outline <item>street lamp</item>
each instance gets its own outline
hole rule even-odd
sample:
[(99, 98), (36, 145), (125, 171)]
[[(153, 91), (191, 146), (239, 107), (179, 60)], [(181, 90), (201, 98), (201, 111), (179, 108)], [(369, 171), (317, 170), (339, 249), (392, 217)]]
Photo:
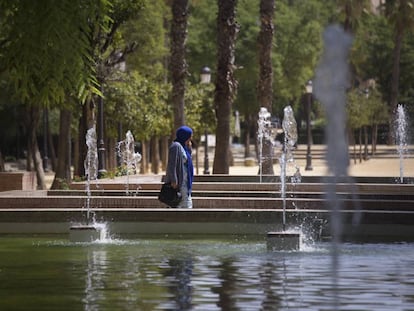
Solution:
[[(209, 170), (209, 166), (208, 147), (208, 136), (207, 125), (205, 125), (205, 129), (204, 156), (204, 170), (203, 174), (210, 174)], [(202, 84), (206, 84), (210, 83), (211, 77), (211, 71), (209, 67), (205, 66), (201, 69), (200, 76), (200, 83)]]
[(48, 110), (46, 107), (43, 111), (43, 146), (44, 150), (43, 165), (44, 172), (48, 172)]
[(306, 161), (306, 165), (305, 170), (309, 171), (313, 170), (312, 163), (311, 146), (312, 142), (311, 125), (311, 112), (312, 92), (313, 88), (311, 79), (309, 80), (305, 86), (306, 90), (306, 114), (307, 120), (306, 118), (307, 132), (307, 148)]
[[(97, 136), (98, 144), (98, 177), (100, 178), (107, 172), (105, 168), (105, 154), (104, 133), (104, 104), (103, 97), (99, 95), (98, 102), (98, 138)], [(101, 90), (100, 88), (101, 93), (103, 93), (103, 89), (102, 82), (101, 83)]]
[[(125, 73), (127, 68), (126, 66), (126, 62), (122, 60), (122, 61), (118, 63), (113, 67), (117, 70), (122, 73)], [(118, 142), (121, 142), (123, 139), (123, 128), (121, 120), (119, 120), (118, 123), (117, 132), (118, 130)], [(120, 166), (122, 165), (122, 157), (118, 151), (117, 153), (117, 165)], [(122, 53), (118, 52), (117, 55), (121, 60), (122, 57)]]

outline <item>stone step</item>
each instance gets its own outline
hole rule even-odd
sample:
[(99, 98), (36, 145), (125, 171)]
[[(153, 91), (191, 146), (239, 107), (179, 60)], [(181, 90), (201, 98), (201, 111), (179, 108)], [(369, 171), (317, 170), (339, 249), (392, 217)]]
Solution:
[[(386, 189), (380, 193), (374, 192), (371, 186), (371, 189), (348, 189), (348, 191), (336, 191), (337, 198), (351, 198), (366, 199), (389, 200), (414, 200), (414, 196), (413, 187), (405, 189)], [(238, 190), (230, 189), (226, 190), (221, 188), (219, 189), (207, 190), (203, 189), (197, 190), (193, 190), (192, 195), (193, 198), (204, 197), (213, 197), (232, 198), (236, 197), (243, 198), (279, 198), (283, 195), (280, 190), (274, 189), (266, 191), (262, 190)], [(125, 191), (117, 190), (93, 190), (89, 192), (92, 197), (100, 196), (119, 197), (157, 197), (159, 193), (158, 189), (154, 190)], [(300, 187), (288, 190), (285, 194), (285, 198), (325, 198), (326, 192), (321, 188), (317, 188), (311, 185), (314, 191)], [(47, 193), (48, 196), (82, 196), (87, 197), (86, 192), (81, 190), (49, 190)], [(379, 186), (374, 190), (382, 190)]]
[[(239, 183), (235, 182), (195, 182), (193, 185), (193, 190), (195, 193), (200, 192), (221, 192), (219, 193), (232, 192), (237, 193), (250, 192), (254, 195), (254, 192), (261, 192), (280, 193), (281, 183), (271, 183), (243, 182)], [(414, 184), (397, 184), (375, 183), (358, 183), (354, 184), (344, 183), (335, 184), (335, 192), (340, 193), (371, 194), (410, 195), (414, 193)], [(300, 193), (304, 192), (317, 193), (325, 193), (329, 184), (323, 183), (299, 183), (295, 184), (289, 183), (285, 185), (287, 193)], [(146, 191), (160, 191), (162, 182), (157, 183), (150, 183), (130, 184), (128, 188), (130, 193), (143, 193)], [(98, 187), (92, 186), (91, 191), (98, 193), (104, 193), (107, 191), (113, 191), (122, 195), (126, 195), (126, 190), (125, 185), (119, 183), (107, 184)], [(77, 183), (76, 185), (72, 184), (71, 188), (79, 193), (86, 193), (84, 184)], [(59, 192), (64, 194), (64, 191)]]
[[(193, 200), (194, 209), (232, 209), (236, 210), (241, 209), (282, 209), (285, 202), (288, 209), (301, 210), (316, 210), (325, 212), (329, 210), (328, 204), (324, 198), (288, 198), (284, 201), (280, 198), (271, 198), (233, 197), (229, 198), (221, 197), (194, 197)], [(17, 209), (21, 210), (30, 209), (38, 209), (42, 210), (53, 209), (81, 209), (86, 207), (88, 203), (85, 196), (36, 196), (30, 197), (0, 196), (0, 209), (4, 211), (8, 209)], [(348, 198), (340, 200), (344, 211), (349, 210), (353, 212), (362, 212), (366, 210), (387, 212), (400, 211), (408, 211), (414, 213), (414, 200), (387, 200), (371, 199)], [(96, 196), (90, 197), (89, 206), (92, 208), (108, 208), (119, 209), (126, 208), (137, 209), (166, 208), (166, 206), (153, 196), (118, 197), (108, 196)]]

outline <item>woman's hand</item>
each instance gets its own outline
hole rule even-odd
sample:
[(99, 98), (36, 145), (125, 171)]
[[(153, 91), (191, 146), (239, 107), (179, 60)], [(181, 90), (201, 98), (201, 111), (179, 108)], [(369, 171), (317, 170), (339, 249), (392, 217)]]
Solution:
[(178, 188), (178, 184), (176, 183), (171, 183), (172, 188), (177, 189)]

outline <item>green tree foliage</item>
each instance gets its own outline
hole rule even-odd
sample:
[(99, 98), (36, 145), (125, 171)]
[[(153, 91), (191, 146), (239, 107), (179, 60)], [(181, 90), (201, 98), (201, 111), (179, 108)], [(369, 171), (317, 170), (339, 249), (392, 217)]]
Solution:
[(304, 91), (304, 86), (308, 80), (312, 78), (314, 69), (318, 60), (322, 46), (321, 34), (324, 25), (319, 21), (314, 19), (309, 15), (322, 11), (321, 6), (315, 1), (300, 1), (294, 6), (290, 6), (283, 2), (276, 5), (276, 45), (274, 58), (275, 78), (275, 85), (276, 107), (275, 111), (283, 111), (283, 107), (290, 103), (295, 107)]
[(22, 102), (39, 105), (62, 104), (68, 94), (84, 97), (87, 90), (96, 92), (95, 83), (95, 71), (90, 56), (90, 47), (88, 39), (88, 35), (91, 26), (88, 22), (88, 15), (92, 10), (98, 15), (102, 14), (111, 5), (107, 0), (93, 1), (67, 0), (57, 1), (49, 0), (39, 1), (20, 0), (16, 1), (0, 1), (0, 11), (2, 15), (0, 29), (0, 71), (6, 72), (9, 84), (14, 87), (16, 97)]
[[(138, 48), (126, 56), (126, 72), (121, 72), (116, 66), (108, 77), (105, 87), (105, 114), (107, 122), (107, 136), (116, 137), (118, 124), (120, 121), (124, 128), (134, 130), (137, 139), (147, 139), (151, 138), (151, 132), (147, 132), (147, 126), (135, 120), (136, 114), (150, 110), (149, 114), (159, 114), (161, 126), (155, 133), (159, 135), (170, 133), (172, 126), (172, 111), (166, 99), (169, 95), (171, 86), (167, 84), (165, 78), (167, 71), (164, 64), (168, 51), (166, 47), (166, 29), (163, 24), (170, 16), (163, 0), (147, 1), (136, 13), (135, 17), (129, 19), (120, 27), (118, 37), (119, 44), (125, 44), (133, 42)], [(155, 103), (155, 107), (143, 107), (146, 103)], [(159, 106), (166, 106), (162, 112), (158, 112)], [(149, 125), (148, 130), (152, 128), (157, 125)]]
[(259, 0), (254, 0), (252, 1), (239, 1), (237, 13), (240, 26), (240, 30), (238, 35), (238, 39), (236, 43), (236, 62), (238, 70), (235, 71), (235, 76), (238, 81), (239, 85), (234, 107), (242, 113), (242, 115), (257, 115), (259, 105), (257, 102), (257, 84), (259, 72), (257, 49), (258, 48), (257, 41), (260, 29), (259, 6)]
[(217, 47), (216, 32), (217, 28), (216, 24), (217, 12), (217, 0), (203, 0), (201, 1), (191, 1), (189, 11), (189, 27), (187, 45), (187, 52), (189, 80), (193, 83), (199, 83), (199, 75), (202, 67), (207, 66), (212, 69), (213, 69), (216, 64)]
[(125, 128), (131, 130), (136, 140), (148, 141), (152, 136), (160, 136), (169, 132), (171, 128), (172, 114), (171, 108), (167, 103), (168, 96), (170, 89), (170, 85), (166, 84), (157, 84), (142, 75), (137, 71), (133, 71), (128, 75), (126, 75), (122, 81), (114, 82), (106, 86), (105, 90), (108, 102), (113, 104), (106, 106), (106, 112), (108, 116), (107, 129), (115, 136), (117, 128), (118, 120), (122, 122)]
[(188, 83), (186, 92), (185, 103), (186, 101), (185, 111), (187, 122), (191, 127), (194, 131), (194, 137), (195, 141), (199, 141), (205, 130), (208, 130), (208, 132), (213, 133), (215, 129), (216, 121), (215, 111), (213, 106), (214, 88), (213, 84), (192, 84)]
[(371, 11), (372, 4), (370, 0), (338, 0), (339, 14), (339, 18), (342, 23), (345, 30), (352, 33), (359, 27), (359, 23), (363, 14)]
[(129, 68), (134, 70), (138, 70), (141, 74), (160, 82), (164, 82), (167, 70), (164, 67), (165, 59), (168, 55), (167, 40), (168, 31), (165, 26), (170, 19), (171, 13), (166, 5), (164, 0), (146, 0), (144, 4), (140, 7), (133, 19), (127, 19), (120, 29), (121, 34), (124, 42), (133, 42), (137, 47), (132, 53), (126, 56), (126, 60)]

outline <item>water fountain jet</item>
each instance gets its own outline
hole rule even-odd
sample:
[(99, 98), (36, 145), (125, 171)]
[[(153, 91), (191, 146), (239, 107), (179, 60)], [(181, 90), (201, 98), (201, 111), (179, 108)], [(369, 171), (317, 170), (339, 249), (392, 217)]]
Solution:
[(86, 137), (87, 153), (84, 163), (85, 173), (87, 179), (86, 186), (86, 193), (87, 197), (86, 202), (86, 218), (84, 223), (78, 224), (74, 224), (70, 227), (69, 236), (69, 240), (72, 242), (90, 242), (102, 239), (106, 231), (106, 226), (103, 224), (98, 224), (91, 214), (90, 207), (90, 196), (91, 198), (90, 186), (91, 180), (96, 180), (98, 173), (98, 163), (97, 142), (96, 131), (94, 126), (87, 131)]
[(329, 171), (332, 176), (331, 182), (327, 183), (326, 196), (327, 206), (331, 209), (330, 222), (330, 226), (332, 238), (332, 251), (333, 310), (339, 310), (340, 301), (338, 281), (339, 261), (339, 245), (341, 236), (343, 229), (342, 208), (344, 203), (339, 198), (337, 194), (337, 185), (340, 179), (348, 178), (349, 153), (346, 134), (346, 91), (350, 84), (349, 78), (350, 76), (349, 70), (348, 57), (353, 40), (352, 36), (341, 27), (337, 25), (332, 25), (325, 30), (323, 35), (324, 41), (324, 50), (319, 64), (316, 70), (315, 83), (315, 95), (325, 108), (327, 119), (326, 131), (327, 148), (326, 159)]
[[(131, 173), (136, 173), (138, 169), (138, 164), (141, 160), (142, 156), (137, 152), (135, 152), (135, 141), (133, 135), (129, 129), (126, 134), (126, 138), (118, 143), (117, 148), (117, 152), (122, 164), (125, 165), (126, 175), (127, 175), (126, 184), (126, 195), (130, 195), (129, 187), (130, 183), (129, 181), (129, 177)], [(138, 192), (138, 188), (137, 190), (136, 192)]]
[(265, 141), (270, 139), (269, 129), (271, 124), (271, 120), (270, 119), (271, 115), (265, 107), (261, 107), (258, 116), (258, 141), (259, 147), (258, 145), (259, 157), (258, 155), (259, 165), (260, 183), (262, 182), (263, 168), (263, 143), (264, 139)]
[(408, 151), (407, 142), (408, 123), (405, 111), (403, 105), (398, 105), (396, 113), (395, 126), (395, 134), (398, 156), (399, 154), (400, 174), (400, 183), (404, 183), (404, 159), (405, 155)]
[[(267, 237), (267, 248), (270, 250), (300, 250), (300, 239), (301, 237), (299, 232), (292, 232), (286, 231), (286, 166), (288, 161), (293, 161), (292, 152), (297, 140), (297, 126), (291, 106), (284, 107), (284, 116), (282, 124), (284, 135), (284, 142), (283, 151), (280, 159), (281, 171), (280, 175), (281, 179), (281, 196), (283, 205), (282, 224), (282, 232), (268, 232)], [(295, 175), (295, 179), (299, 179), (300, 174), (298, 168), (297, 169)]]

